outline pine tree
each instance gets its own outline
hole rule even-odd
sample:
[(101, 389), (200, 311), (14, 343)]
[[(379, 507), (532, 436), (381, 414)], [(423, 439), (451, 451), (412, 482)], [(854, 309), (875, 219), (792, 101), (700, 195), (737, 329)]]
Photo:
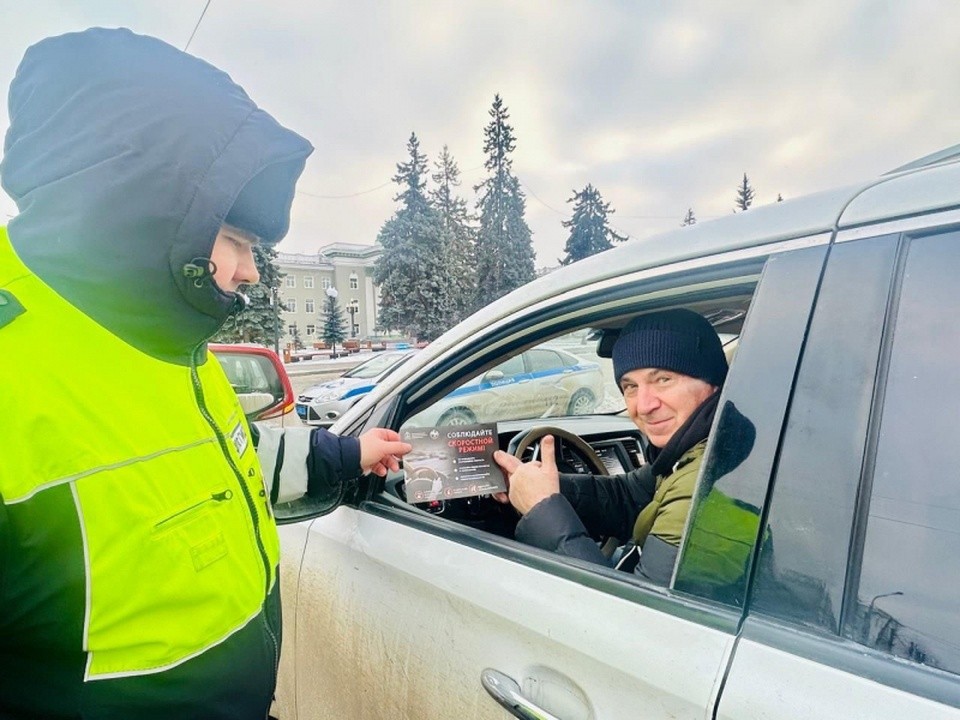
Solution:
[(400, 206), (393, 216), (385, 222), (377, 239), (384, 249), (374, 268), (374, 279), (380, 287), (380, 328), (398, 329), (419, 340), (432, 340), (453, 324), (456, 317), (455, 289), (449, 285), (446, 236), (440, 213), (432, 206), (425, 192), (427, 169), (427, 159), (421, 152), (416, 134), (412, 133), (407, 144), (409, 161), (397, 164), (397, 173), (393, 179), (402, 189), (395, 197)]
[(688, 208), (688, 210), (684, 218), (681, 223), (681, 226), (687, 226), (691, 225), (696, 224), (697, 221), (694, 212), (692, 208)]
[(491, 119), (484, 131), (485, 168), (490, 175), (474, 188), (480, 195), (477, 206), (480, 214), (480, 225), (476, 248), (477, 291), (474, 308), (481, 307), (535, 278), (534, 255), (530, 230), (525, 221), (525, 199), (518, 180), (512, 173), (512, 161), (509, 155), (516, 149), (512, 126), (508, 124), (509, 115), (499, 95), (495, 95), (489, 114)]
[(339, 304), (337, 292), (333, 291), (327, 293), (321, 336), (324, 342), (331, 346), (332, 353), (336, 354), (336, 343), (343, 342), (346, 337), (346, 322)]
[(574, 204), (572, 219), (561, 222), (563, 227), (570, 228), (570, 233), (564, 249), (566, 254), (559, 261), (561, 265), (567, 265), (611, 248), (614, 242), (621, 242), (627, 238), (618, 234), (608, 226), (608, 216), (614, 213), (609, 204), (604, 202), (599, 191), (589, 183), (581, 192), (574, 191), (574, 195), (566, 202)]
[(444, 233), (442, 244), (447, 267), (446, 274), (452, 302), (451, 315), (447, 320), (451, 326), (469, 315), (476, 287), (475, 264), (476, 233), (464, 199), (456, 195), (456, 189), (460, 184), (460, 170), (445, 144), (441, 153), (435, 164), (436, 172), (431, 176), (436, 186), (429, 194), (430, 199), (439, 214)]
[(742, 182), (737, 188), (737, 197), (734, 212), (738, 210), (743, 211), (747, 210), (753, 203), (755, 192), (750, 184), (746, 173), (744, 173)]
[(250, 299), (249, 305), (243, 310), (230, 316), (218, 332), (215, 338), (217, 342), (235, 342), (256, 343), (277, 348), (281, 331), (281, 309), (278, 298), (281, 280), (283, 276), (276, 264), (276, 252), (273, 247), (258, 244), (253, 247), (256, 264), (260, 274), (260, 282), (243, 290)]

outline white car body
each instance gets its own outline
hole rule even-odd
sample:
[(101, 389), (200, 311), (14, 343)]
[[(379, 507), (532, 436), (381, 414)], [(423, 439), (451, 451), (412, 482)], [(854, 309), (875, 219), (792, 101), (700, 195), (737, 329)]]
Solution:
[[(699, 521), (689, 520), (675, 575), (668, 587), (654, 587), (617, 572), (522, 545), (460, 521), (409, 507), (391, 491), (389, 478), (330, 514), (281, 526), (284, 645), (275, 713), (282, 720), (337, 718), (500, 720), (510, 714), (491, 697), (481, 678), (491, 668), (516, 681), (522, 701), (541, 709), (518, 717), (600, 720), (632, 719), (815, 720), (831, 718), (960, 720), (960, 678), (951, 646), (956, 621), (950, 620), (925, 640), (904, 624), (904, 635), (930, 644), (930, 662), (910, 660), (876, 645), (891, 625), (909, 587), (856, 596), (827, 609), (845, 622), (834, 631), (790, 617), (803, 603), (763, 610), (754, 587), (765, 577), (779, 577), (760, 562), (747, 564), (740, 606), (682, 584), (684, 566), (698, 547), (690, 535)], [(960, 162), (919, 166), (867, 183), (766, 207), (621, 246), (525, 285), (448, 332), (383, 382), (334, 425), (335, 432), (354, 432), (383, 423), (397, 427), (458, 383), (495, 365), (498, 352), (517, 352), (576, 323), (610, 310), (610, 324), (675, 297), (706, 306), (743, 285), (751, 305), (724, 394), (752, 414), (744, 388), (762, 380), (755, 402), (779, 419), (773, 427), (758, 421), (749, 465), (729, 470), (724, 481), (751, 472), (763, 479), (762, 496), (779, 502), (780, 482), (787, 489), (791, 444), (807, 442), (803, 433), (791, 434), (802, 405), (807, 358), (817, 358), (817, 331), (833, 319), (810, 309), (827, 302), (832, 274), (849, 253), (907, 243), (936, 232), (952, 238), (960, 224)], [(835, 569), (815, 553), (803, 562), (843, 584), (861, 580), (845, 568), (863, 553), (856, 542), (840, 542), (843, 565)], [(822, 517), (791, 520), (772, 529), (773, 544), (803, 533), (804, 523), (846, 518), (847, 504), (825, 501)], [(781, 291), (785, 303), (809, 304), (810, 317), (776, 316), (763, 292), (795, 280), (798, 292)], [(628, 418), (596, 418), (596, 437), (632, 430)], [(865, 502), (856, 492), (862, 455), (846, 453), (850, 463), (851, 503)], [(789, 565), (804, 548), (802, 542), (779, 545), (779, 557)], [(813, 466), (811, 478), (829, 491), (843, 484)], [(866, 293), (867, 285), (848, 295), (851, 318)], [(943, 600), (948, 618), (956, 618), (959, 593)], [(803, 432), (847, 431), (838, 419), (836, 429), (812, 422)], [(751, 558), (769, 554), (761, 532)], [(826, 399), (855, 391), (838, 383)], [(771, 336), (761, 344), (763, 322), (772, 319)], [(589, 428), (592, 418), (578, 418), (572, 428)], [(864, 624), (866, 645), (852, 637)], [(957, 488), (955, 469), (943, 482)], [(706, 455), (723, 453), (711, 440)], [(713, 492), (700, 479), (703, 498)], [(834, 357), (843, 365), (848, 347)], [(884, 343), (896, 341), (883, 330)]]

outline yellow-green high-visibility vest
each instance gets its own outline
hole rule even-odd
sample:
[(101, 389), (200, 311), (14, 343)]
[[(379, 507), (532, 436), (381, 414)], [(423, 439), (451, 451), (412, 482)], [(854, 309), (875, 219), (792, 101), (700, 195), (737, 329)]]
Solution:
[[(83, 587), (81, 606), (70, 609), (82, 615), (82, 637), (64, 639), (86, 654), (85, 682), (151, 674), (173, 668), (222, 643), (263, 612), (265, 600), (277, 582), (278, 538), (249, 429), (233, 390), (211, 354), (202, 365), (183, 366), (161, 361), (132, 347), (66, 301), (22, 264), (0, 227), (0, 496), (9, 515), (25, 503), (39, 503), (48, 493), (65, 493), (62, 514), (47, 519), (68, 529), (53, 538), (43, 522), (5, 526), (0, 545), (19, 544), (41, 559), (30, 568), (30, 578), (2, 578), (0, 582), (34, 582), (38, 602), (72, 576)], [(60, 557), (81, 557), (83, 567), (64, 566)], [(14, 609), (29, 619), (29, 608)]]

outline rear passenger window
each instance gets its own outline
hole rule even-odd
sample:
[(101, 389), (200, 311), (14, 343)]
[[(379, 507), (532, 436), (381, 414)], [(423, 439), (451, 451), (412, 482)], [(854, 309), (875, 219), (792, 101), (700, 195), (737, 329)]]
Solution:
[(855, 607), (846, 613), (845, 635), (861, 643), (896, 656), (960, 674), (960, 498), (960, 320), (957, 316), (960, 274), (960, 232), (914, 239), (907, 250), (885, 379), (881, 387), (882, 411), (877, 432), (875, 458), (863, 546), (863, 559)]

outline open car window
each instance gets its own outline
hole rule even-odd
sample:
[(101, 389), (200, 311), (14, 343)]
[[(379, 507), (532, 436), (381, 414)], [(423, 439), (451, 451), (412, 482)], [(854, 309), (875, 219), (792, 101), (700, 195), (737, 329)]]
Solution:
[(615, 413), (624, 410), (623, 399), (614, 382), (611, 359), (598, 357), (596, 342), (590, 341), (584, 332), (572, 332), (546, 341), (505, 358), (494, 366), (469, 377), (427, 408), (408, 418), (403, 425), (422, 427), (460, 425), (534, 419), (546, 419), (595, 413)]

